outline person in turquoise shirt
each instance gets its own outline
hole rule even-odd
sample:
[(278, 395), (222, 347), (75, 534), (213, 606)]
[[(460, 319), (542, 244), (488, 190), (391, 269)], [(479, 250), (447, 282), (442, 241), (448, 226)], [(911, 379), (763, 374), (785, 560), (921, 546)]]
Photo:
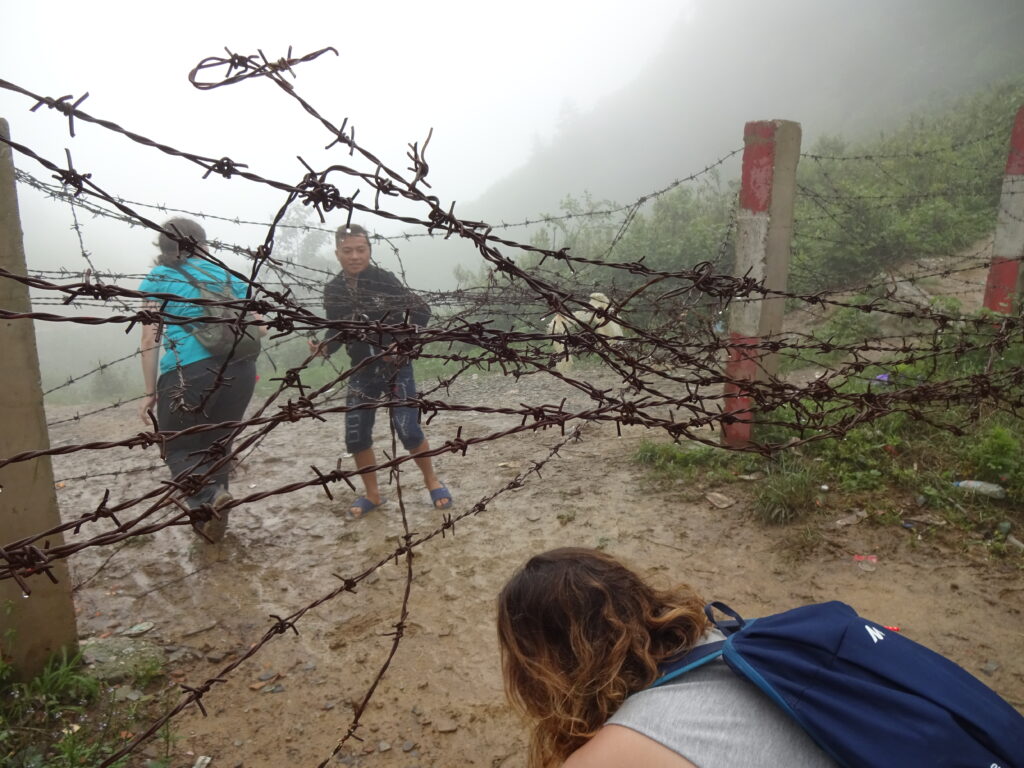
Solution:
[[(200, 424), (216, 424), (241, 420), (252, 396), (256, 378), (255, 357), (214, 355), (193, 334), (193, 327), (183, 323), (142, 324), (141, 357), (145, 390), (139, 409), (140, 418), (148, 425), (154, 411), (160, 431), (175, 432)], [(174, 218), (165, 223), (157, 243), (159, 251), (155, 264), (139, 287), (146, 294), (170, 294), (186, 299), (200, 299), (200, 290), (192, 281), (223, 286), (226, 281), (237, 298), (246, 297), (246, 284), (223, 268), (179, 246), (179, 241), (165, 233), (174, 232), (205, 249), (206, 233), (199, 224), (187, 218)], [(207, 504), (218, 510), (232, 500), (229, 490), (230, 461), (220, 460), (229, 454), (237, 430), (227, 427), (172, 438), (166, 443), (165, 459), (173, 478), (180, 481), (193, 474), (203, 478), (203, 486), (186, 501), (192, 509)], [(188, 301), (168, 300), (155, 296), (145, 299), (145, 308), (168, 316), (203, 317), (204, 307)], [(227, 510), (202, 526), (202, 533), (218, 542), (227, 530)]]

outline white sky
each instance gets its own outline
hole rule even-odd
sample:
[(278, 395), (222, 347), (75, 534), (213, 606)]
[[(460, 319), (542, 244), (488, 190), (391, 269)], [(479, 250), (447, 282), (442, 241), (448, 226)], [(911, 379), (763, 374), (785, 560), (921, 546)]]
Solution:
[[(275, 85), (261, 78), (204, 92), (191, 87), (186, 75), (201, 59), (230, 51), (248, 55), (260, 49), (273, 60), (284, 56), (290, 44), (296, 57), (330, 45), (339, 51), (296, 68), (298, 92), (335, 124), (348, 116), (358, 141), (395, 168), (404, 170), (406, 145), (435, 130), (427, 154), (433, 191), (445, 203), (470, 200), (527, 160), (535, 143), (552, 137), (566, 103), (585, 113), (598, 99), (628, 84), (665, 42), (669, 30), (691, 0), (640, 0), (627, 4), (610, 0), (486, 2), (465, 0), (289, 3), (193, 1), (157, 5), (143, 2), (35, 2), (0, 0), (0, 77), (44, 96), (91, 94), (80, 108), (162, 143), (210, 157), (227, 156), (262, 175), (294, 183), (302, 176), (297, 154), (317, 169), (332, 162), (352, 164), (346, 153), (321, 151), (331, 137)], [(284, 199), (281, 193), (253, 188), (247, 181), (211, 178), (202, 183), (200, 168), (135, 146), (103, 129), (75, 121), (77, 138), (69, 138), (66, 119), (45, 108), (30, 114), (31, 100), (0, 90), (0, 116), (9, 120), (13, 138), (61, 165), (68, 147), (79, 171), (92, 173), (92, 182), (124, 198), (235, 217), (267, 220)], [(30, 267), (81, 266), (68, 208), (18, 186)], [(88, 220), (83, 234), (98, 266), (123, 268), (134, 261), (142, 272), (153, 255), (153, 234)], [(16, 165), (44, 179), (50, 175), (30, 160), (16, 157)], [(211, 237), (238, 238), (239, 233), (209, 227)]]

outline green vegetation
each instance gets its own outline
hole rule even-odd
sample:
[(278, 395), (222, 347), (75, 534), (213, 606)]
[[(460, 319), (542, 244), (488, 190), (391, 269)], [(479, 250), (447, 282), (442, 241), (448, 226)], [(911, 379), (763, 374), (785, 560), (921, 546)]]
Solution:
[[(848, 358), (849, 354), (844, 347), (862, 344), (865, 339), (876, 338), (879, 334), (879, 320), (877, 315), (857, 309), (852, 306), (844, 306), (837, 309), (812, 335), (812, 339), (821, 342), (823, 347), (827, 344), (831, 349), (784, 349), (780, 351), (780, 373), (784, 374), (811, 365), (826, 367), (832, 367)], [(847, 302), (852, 305), (870, 305), (873, 298), (859, 293)], [(813, 341), (809, 339), (803, 342), (809, 344)]]
[(784, 455), (775, 462), (769, 464), (767, 477), (755, 495), (753, 507), (756, 516), (765, 524), (785, 524), (807, 519), (815, 509), (819, 482), (816, 477), (817, 467), (789, 456)]
[[(992, 232), (1013, 116), (1024, 99), (1024, 81), (1018, 80), (985, 89), (945, 110), (912, 118), (901, 129), (870, 142), (853, 143), (839, 138), (823, 138), (801, 159), (791, 289), (797, 292), (840, 290), (860, 293), (832, 312), (809, 340), (810, 349), (783, 352), (782, 373), (813, 365), (830, 369), (827, 394), (759, 411), (754, 439), (774, 449), (774, 459), (754, 458), (765, 477), (752, 487), (754, 515), (766, 523), (812, 524), (825, 498), (832, 511), (843, 498), (891, 510), (925, 506), (959, 528), (990, 534), (999, 522), (1024, 527), (1024, 431), (1016, 414), (990, 404), (977, 382), (996, 382), (1000, 402), (1013, 403), (1022, 397), (1018, 372), (1024, 362), (1024, 349), (1018, 344), (993, 343), (997, 319), (988, 313), (939, 325), (933, 320), (902, 317), (878, 310), (907, 308), (883, 288), (866, 288), (879, 274), (926, 256), (956, 254)], [(657, 475), (715, 484), (749, 471), (750, 459), (715, 449), (644, 444), (634, 458)], [(671, 231), (671, 223), (658, 220), (663, 207), (642, 218), (617, 246), (616, 260), (630, 260), (634, 244), (658, 242), (654, 230)], [(899, 352), (880, 350), (855, 358), (846, 348), (886, 336), (923, 339)], [(1008, 492), (1006, 501), (970, 495), (951, 485), (961, 478), (999, 483)], [(961, 314), (958, 300), (938, 297), (931, 308), (948, 316)], [(649, 248), (651, 266), (670, 267), (657, 248)], [(695, 211), (696, 195), (681, 196), (679, 205)], [(871, 517), (881, 523), (901, 522), (894, 514)], [(698, 210), (719, 210), (705, 199)]]
[[(1013, 115), (1024, 100), (1024, 80), (1016, 79), (986, 88), (951, 105), (945, 104), (908, 119), (900, 129), (865, 142), (826, 136), (805, 149), (798, 168), (798, 192), (790, 290), (800, 293), (854, 287), (889, 269), (923, 256), (959, 252), (993, 230)], [(654, 270), (680, 271), (708, 261), (720, 275), (732, 273), (735, 183), (723, 183), (714, 171), (697, 183), (682, 185), (659, 196), (637, 213), (623, 234), (620, 230), (623, 214), (619, 204), (604, 200), (566, 198), (561, 205), (563, 216), (534, 238), (535, 246), (554, 249), (568, 248), (571, 255), (599, 263), (568, 266), (564, 263), (527, 254), (516, 261), (522, 266), (581, 285), (614, 283), (624, 291), (638, 286), (648, 279), (603, 266), (601, 262), (640, 262)], [(495, 278), (487, 271), (477, 275), (461, 274), (464, 285), (484, 285)], [(660, 290), (670, 290), (679, 281), (668, 280), (658, 285)], [(649, 319), (633, 313), (630, 319), (643, 324)]]
[[(942, 473), (945, 481), (966, 477), (1005, 484), (1011, 499), (1024, 501), (1024, 481), (1020, 469), (1022, 428), (1016, 415), (993, 410), (981, 401), (971, 387), (977, 376), (994, 376), (1019, 370), (1024, 362), (1024, 349), (1015, 344), (1001, 350), (992, 345), (992, 316), (984, 313), (930, 342), (928, 355), (919, 361), (889, 364), (884, 361), (864, 366), (859, 373), (839, 382), (835, 392), (849, 404), (839, 409), (835, 400), (825, 403), (809, 399), (766, 416), (757, 437), (780, 446), (793, 439), (813, 439), (802, 451), (823, 464), (844, 490), (872, 490), (894, 484), (909, 488), (919, 485), (928, 473)], [(946, 407), (922, 413), (915, 405), (912, 390), (941, 384), (949, 391)], [(1020, 385), (1010, 378), (1005, 385), (1004, 398), (1019, 394)], [(884, 407), (896, 412), (877, 419), (871, 417), (873, 407)], [(839, 434), (838, 438), (817, 440)]]
[[(807, 148), (798, 168), (798, 193), (790, 289), (798, 293), (857, 287), (882, 272), (926, 255), (957, 253), (992, 231), (1013, 116), (1024, 99), (1024, 80), (1016, 79), (985, 88), (961, 100), (912, 117), (897, 130), (866, 142), (826, 136)], [(622, 233), (623, 209), (612, 201), (568, 197), (561, 204), (562, 217), (536, 235), (534, 245), (555, 249), (568, 248), (570, 255), (597, 262), (573, 266), (527, 253), (516, 260), (519, 265), (570, 286), (615, 285), (620, 292), (636, 288), (648, 278), (611, 269), (603, 263), (641, 262), (653, 270), (681, 271), (709, 261), (718, 274), (732, 274), (735, 182), (724, 182), (714, 170), (653, 199), (638, 212)], [(318, 255), (330, 247), (330, 233), (284, 227), (279, 233), (274, 254), (305, 266), (308, 284), (294, 286), (298, 296), (315, 297), (324, 277), (334, 269), (333, 262)], [(142, 388), (135, 358), (112, 366), (48, 397), (48, 403), (104, 402), (137, 397)], [(274, 350), (274, 365), (261, 355), (259, 394), (267, 394), (283, 371), (298, 365), (306, 354), (305, 341), (295, 337)], [(835, 343), (859, 337), (873, 325), (869, 314), (845, 308), (829, 320)], [(520, 308), (490, 305), (477, 319), (496, 329), (508, 330)], [(302, 373), (302, 383), (316, 388), (336, 376), (328, 364), (315, 363)], [(484, 266), (478, 273), (459, 272), (461, 287), (485, 286), (502, 280)], [(417, 373), (421, 379), (437, 378), (452, 370), (440, 360), (418, 360)], [(630, 321), (646, 327), (658, 324), (658, 308), (637, 306), (630, 311)], [(65, 382), (69, 372), (50, 365), (45, 377), (46, 388)], [(691, 287), (688, 281), (668, 279), (658, 284), (659, 292)], [(456, 351), (471, 357), (480, 356), (479, 348), (458, 344)], [(810, 353), (808, 359), (829, 363), (828, 353)], [(313, 223), (297, 212), (294, 226)], [(345, 364), (343, 352), (333, 358), (339, 369)], [(540, 327), (540, 317), (525, 322)], [(877, 298), (877, 293), (860, 297), (867, 301)]]
[(648, 469), (656, 479), (681, 481), (688, 486), (696, 484), (704, 488), (735, 482), (739, 475), (756, 473), (759, 478), (753, 503), (756, 516), (766, 524), (783, 524), (805, 519), (815, 510), (818, 486), (817, 467), (806, 465), (785, 453), (775, 460), (768, 460), (758, 455), (735, 452), (708, 446), (687, 446), (683, 444), (643, 441), (633, 456), (634, 460)]
[[(882, 524), (900, 523), (899, 509), (904, 509), (910, 517), (919, 506), (935, 513), (959, 529), (991, 535), (998, 524), (1008, 520), (1016, 533), (1024, 529), (1024, 472), (1018, 459), (1024, 455), (1024, 445), (1019, 426), (1002, 422), (974, 428), (961, 438), (939, 429), (923, 427), (913, 420), (897, 415), (863, 427), (854, 428), (843, 437), (818, 441), (783, 451), (771, 459), (717, 449), (691, 449), (675, 444), (644, 443), (633, 458), (650, 469), (658, 479), (677, 479), (707, 487), (736, 482), (737, 475), (755, 471), (762, 474), (755, 483), (742, 486), (752, 492), (751, 505), (755, 518), (768, 525), (830, 521), (844, 507), (873, 506), (879, 514), (871, 518)], [(1001, 484), (1008, 491), (1006, 500), (997, 500), (960, 491), (952, 485), (954, 480), (968, 478)], [(690, 455), (696, 453), (704, 457), (695, 461)], [(821, 518), (822, 510), (827, 510), (828, 518)]]
[(885, 269), (924, 255), (957, 253), (991, 232), (995, 219), (1013, 118), (1024, 98), (1024, 82), (1012, 81), (980, 91), (939, 112), (914, 116), (898, 130), (871, 142), (855, 143), (836, 137), (822, 138), (801, 161), (798, 174), (797, 235), (794, 244), (791, 288), (797, 292), (853, 287)]
[(701, 445), (689, 447), (674, 443), (659, 443), (645, 440), (640, 445), (634, 456), (635, 460), (649, 470), (656, 477), (663, 479), (677, 479), (689, 482), (700, 481), (708, 483), (717, 483), (728, 482), (745, 469), (749, 470), (756, 467), (756, 457), (740, 455), (720, 449)]
[[(883, 509), (927, 507), (961, 529), (991, 534), (997, 524), (1006, 520), (1019, 532), (1024, 526), (1024, 431), (1017, 416), (978, 402), (972, 393), (961, 401), (951, 393), (946, 407), (922, 412), (914, 405), (913, 389), (947, 382), (968, 386), (978, 375), (1020, 370), (1024, 362), (1024, 350), (1018, 345), (994, 351), (990, 341), (992, 316), (982, 313), (975, 322), (966, 321), (959, 333), (947, 333), (938, 343), (937, 353), (922, 361), (889, 366), (883, 361), (864, 367), (860, 375), (838, 382), (835, 395), (824, 401), (809, 398), (760, 414), (755, 425), (755, 440), (776, 448), (776, 456), (770, 459), (705, 447), (692, 448), (671, 444), (643, 443), (633, 458), (659, 476), (701, 481), (711, 484), (732, 481), (738, 473), (750, 471), (752, 464), (767, 475), (753, 487), (755, 516), (767, 523), (789, 523), (812, 520), (818, 508), (820, 485), (828, 485), (828, 498), (855, 499), (849, 506), (875, 503)], [(1005, 501), (964, 493), (952, 485), (962, 478), (998, 483), (1007, 491)], [(1007, 392), (1020, 394), (1020, 384), (1010, 381)], [(874, 408), (894, 411), (878, 418)], [(889, 377), (883, 381), (875, 378), (879, 373)]]
[[(65, 651), (52, 658), (39, 676), (27, 682), (14, 682), (12, 667), (0, 656), (0, 763), (7, 768), (94, 768), (123, 746), (145, 715), (142, 709), (143, 702), (119, 701), (83, 668), (80, 654), (70, 657)], [(165, 758), (146, 762), (147, 768), (168, 768), (173, 735), (168, 727), (159, 734)], [(141, 689), (162, 675), (162, 670), (153, 668), (131, 682)], [(113, 766), (128, 766), (126, 758), (116, 762)]]

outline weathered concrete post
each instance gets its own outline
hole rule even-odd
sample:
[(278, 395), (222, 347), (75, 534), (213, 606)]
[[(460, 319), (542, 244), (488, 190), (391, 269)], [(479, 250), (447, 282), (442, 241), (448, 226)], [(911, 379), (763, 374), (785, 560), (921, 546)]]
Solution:
[[(13, 578), (0, 581), (0, 649), (20, 680), (30, 678), (40, 672), (51, 655), (64, 647), (73, 653), (78, 639), (67, 566), (63, 561), (54, 564), (52, 572), (59, 582), (54, 585), (45, 575), (37, 574), (25, 578), (31, 593), (27, 598)], [(0, 347), (4, 358), (0, 369), (0, 457), (49, 448), (34, 327), (31, 320), (0, 320)], [(0, 547), (60, 524), (50, 456), (46, 456), (0, 468)], [(27, 272), (17, 200), (12, 152), (6, 144), (0, 143), (0, 268), (23, 276)], [(27, 285), (0, 277), (0, 307), (15, 312), (32, 311)], [(0, 118), (0, 136), (10, 139), (8, 123)], [(62, 543), (62, 535), (47, 537), (51, 546)]]
[(993, 254), (985, 290), (983, 304), (987, 309), (1004, 314), (1014, 313), (1019, 304), (1022, 274), (1019, 266), (1024, 255), (1024, 105), (1017, 112), (1011, 135), (1010, 147), (1005, 171), (994, 239)]
[[(737, 218), (735, 276), (750, 277), (767, 290), (786, 291), (793, 229), (796, 171), (800, 150), (801, 128), (797, 122), (774, 120), (747, 123), (745, 127), (741, 187)], [(742, 447), (750, 443), (752, 436), (752, 399), (744, 383), (763, 379), (778, 372), (778, 355), (765, 353), (756, 347), (765, 340), (781, 333), (785, 301), (783, 297), (765, 297), (758, 293), (746, 299), (734, 299), (730, 307), (729, 354), (725, 369), (724, 406), (726, 412), (735, 411), (736, 422), (723, 423), (723, 442), (730, 447)]]

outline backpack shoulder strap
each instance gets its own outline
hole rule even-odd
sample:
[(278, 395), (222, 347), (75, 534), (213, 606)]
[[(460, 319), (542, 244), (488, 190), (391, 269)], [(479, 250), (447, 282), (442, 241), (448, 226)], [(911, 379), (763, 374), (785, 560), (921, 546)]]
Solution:
[[(174, 264), (170, 268), (181, 274), (199, 293), (201, 299), (203, 294), (204, 288), (195, 277), (182, 267)], [(196, 323), (189, 322), (180, 324), (182, 328), (191, 335), (195, 332)]]
[[(661, 685), (722, 656), (729, 637), (744, 627), (752, 624), (754, 620), (747, 621), (725, 603), (716, 601), (706, 604), (704, 611), (710, 621), (727, 639), (702, 644), (694, 647), (687, 653), (662, 665), (661, 675), (650, 687), (655, 687)], [(729, 620), (716, 619), (714, 614), (715, 610), (730, 616)]]
[(660, 668), (661, 676), (649, 687), (656, 687), (664, 684), (686, 673), (722, 656), (726, 640), (699, 645), (686, 654)]
[[(740, 630), (749, 622), (743, 618), (740, 614), (732, 609), (725, 603), (718, 601), (713, 601), (704, 606), (704, 612), (710, 622), (724, 634), (728, 636)], [(728, 620), (720, 620), (715, 618), (715, 609), (731, 618)]]
[(198, 290), (202, 290), (202, 288), (198, 281), (195, 277), (182, 267), (177, 265), (170, 266), (170, 268), (181, 274), (190, 284)]
[[(198, 266), (193, 265), (193, 268), (209, 281), (208, 285), (204, 288), (196, 278), (181, 266), (175, 265), (169, 268), (174, 269), (183, 275), (193, 286), (199, 290), (206, 290), (217, 293), (227, 292), (233, 294), (230, 287), (230, 279), (226, 276), (221, 280), (210, 274)], [(216, 290), (211, 286), (219, 286)]]

